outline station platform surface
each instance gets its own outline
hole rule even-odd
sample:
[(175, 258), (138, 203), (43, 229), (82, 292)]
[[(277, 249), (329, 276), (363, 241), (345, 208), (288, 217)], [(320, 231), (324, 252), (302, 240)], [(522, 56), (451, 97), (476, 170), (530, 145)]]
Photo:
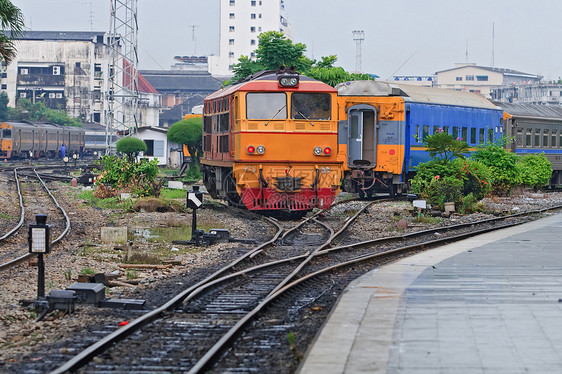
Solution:
[(414, 374), (455, 373), (467, 374), (476, 373), (562, 373), (562, 214), (556, 214), (539, 220), (479, 236), (427, 251), (374, 270), (354, 281), (344, 292), (299, 369), (299, 374), (360, 373), (410, 373)]

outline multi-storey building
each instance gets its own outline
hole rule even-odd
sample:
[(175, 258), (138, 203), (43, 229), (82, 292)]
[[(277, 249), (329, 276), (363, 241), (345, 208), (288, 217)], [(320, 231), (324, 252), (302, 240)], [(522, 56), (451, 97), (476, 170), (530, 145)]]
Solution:
[(501, 86), (510, 85), (532, 84), (540, 82), (541, 76), (508, 69), (479, 66), (472, 63), (457, 63), (455, 68), (436, 72), (437, 78), (437, 82), (436, 86), (441, 88), (461, 90), (479, 93), (485, 96), (489, 96), (492, 88)]
[[(16, 40), (17, 56), (8, 66), (3, 65), (1, 70), (0, 91), (8, 94), (10, 106), (15, 106), (20, 99), (25, 98), (33, 102), (43, 102), (48, 108), (65, 110), (68, 115), (84, 122), (103, 122), (103, 93), (107, 86), (109, 63), (108, 34), (104, 32), (38, 31), (26, 31)], [(158, 92), (140, 75), (138, 84), (140, 100), (137, 126), (157, 126), (160, 102)]]
[(209, 56), (209, 72), (215, 76), (232, 76), (232, 65), (238, 62), (239, 57), (244, 56), (253, 57), (258, 44), (258, 35), (263, 32), (270, 31), (281, 31), (290, 39), (292, 39), (292, 29), (286, 18), (284, 0), (220, 0), (220, 17), (219, 56)]
[(520, 103), (542, 105), (562, 105), (562, 84), (557, 84), (553, 83), (549, 84), (543, 83), (535, 83), (537, 84), (513, 85), (505, 86), (494, 88), (491, 93), (491, 97), (498, 102), (507, 103)]

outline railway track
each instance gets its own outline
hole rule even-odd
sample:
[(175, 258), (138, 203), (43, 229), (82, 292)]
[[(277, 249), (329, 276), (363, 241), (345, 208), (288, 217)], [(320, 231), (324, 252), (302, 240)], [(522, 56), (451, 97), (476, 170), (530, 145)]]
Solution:
[(47, 214), (49, 219), (48, 222), (52, 227), (52, 236), (54, 239), (51, 244), (51, 247), (56, 246), (68, 233), (70, 229), (70, 219), (63, 207), (61, 206), (52, 192), (34, 167), (23, 167), (21, 168), (15, 168), (13, 172), (15, 185), (16, 201), (18, 201), (20, 214), (19, 219), (14, 223), (13, 227), (7, 230), (0, 238), (1, 251), (0, 252), (0, 271), (5, 270), (34, 258), (37, 255), (28, 253), (27, 240), (27, 233), (23, 228), (25, 222), (29, 223), (35, 223), (35, 214)]
[[(356, 266), (361, 272), (379, 263), (408, 252), (473, 235), (476, 230), (490, 230), (503, 226), (522, 223), (525, 219), (523, 214), (469, 224), (356, 243), (330, 247), (325, 243), (291, 257), (256, 263), (258, 256), (267, 259), (273, 243), (280, 242), (281, 232), (280, 227), (273, 239), (247, 253), (228, 268), (224, 268), (182, 292), (161, 307), (143, 315), (127, 325), (91, 345), (61, 366), (61, 357), (51, 363), (59, 366), (53, 373), (72, 371), (84, 365), (87, 372), (145, 370), (159, 372), (198, 372), (211, 369), (220, 371), (253, 370), (263, 371), (267, 348), (275, 348), (280, 339), (271, 339), (274, 334), (286, 334), (293, 328), (286, 318), (270, 318), (268, 313), (284, 314), (303, 309), (320, 298), (330, 296), (332, 288), (342, 289), (343, 285), (337, 284), (357, 277)], [(74, 347), (71, 351), (76, 352), (83, 348)], [(293, 234), (285, 236), (284, 241), (290, 239)], [(257, 337), (265, 335), (264, 341)], [(241, 264), (246, 260), (252, 260), (246, 264)], [(234, 340), (236, 349), (231, 348)]]

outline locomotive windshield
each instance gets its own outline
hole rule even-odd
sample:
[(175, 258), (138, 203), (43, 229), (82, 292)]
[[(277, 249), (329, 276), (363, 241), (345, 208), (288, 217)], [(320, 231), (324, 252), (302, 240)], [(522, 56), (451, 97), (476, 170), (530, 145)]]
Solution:
[(248, 93), (246, 96), (246, 119), (287, 119), (286, 93), (272, 92), (270, 93)]
[(293, 93), (292, 98), (291, 113), (292, 119), (321, 120), (330, 120), (331, 110), (331, 98), (330, 94), (324, 93)]
[(11, 137), (11, 129), (3, 129), (2, 138), (6, 139), (10, 139)]

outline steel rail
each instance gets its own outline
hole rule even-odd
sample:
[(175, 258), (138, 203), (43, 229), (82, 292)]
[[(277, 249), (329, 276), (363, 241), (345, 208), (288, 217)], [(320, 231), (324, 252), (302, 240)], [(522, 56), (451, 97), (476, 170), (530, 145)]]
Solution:
[(17, 168), (15, 169), (14, 170), (14, 175), (16, 183), (17, 190), (19, 198), (20, 210), (20, 219), (17, 225), (10, 231), (0, 238), (0, 242), (10, 237), (21, 228), (24, 222), (25, 212), (25, 208), (23, 202), (23, 197), (21, 192), (21, 188), (18, 176), (18, 168)]
[[(393, 249), (387, 251), (371, 254), (366, 254), (350, 260), (326, 267), (316, 272), (305, 275), (298, 279), (292, 282), (288, 282), (270, 294), (251, 311), (247, 314), (225, 333), (213, 347), (196, 363), (188, 373), (193, 374), (199, 373), (208, 368), (209, 366), (225, 348), (230, 341), (241, 332), (242, 328), (254, 318), (267, 305), (289, 289), (313, 277), (334, 269), (347, 266), (361, 262), (371, 260), (376, 258), (423, 248), (426, 246), (433, 246), (448, 242), (460, 240), (477, 235), (488, 232), (522, 224), (524, 222), (514, 222), (500, 227), (492, 227), (437, 239)], [(305, 261), (312, 257), (338, 249), (345, 249), (359, 245), (365, 246), (371, 244), (382, 238), (363, 242), (322, 251), (316, 251), (306, 258)], [(542, 209), (526, 213), (531, 214), (541, 213), (545, 211), (562, 208), (562, 206)], [(497, 217), (492, 219), (479, 221), (479, 224), (496, 221)], [(518, 216), (525, 213), (519, 213), (511, 216), (499, 217), (501, 219), (506, 219)], [(420, 235), (428, 234), (427, 231), (414, 233)], [(466, 224), (462, 224), (458, 226), (469, 226)], [(403, 238), (400, 235), (397, 239)], [(433, 231), (439, 231), (438, 228)], [(306, 256), (298, 256), (302, 258)]]
[[(110, 345), (124, 339), (142, 327), (161, 317), (165, 313), (177, 307), (178, 304), (188, 301), (209, 288), (228, 280), (248, 273), (254, 271), (278, 264), (287, 261), (282, 260), (257, 266), (232, 273), (222, 277), (218, 277), (222, 274), (230, 270), (244, 260), (248, 258), (252, 258), (263, 251), (263, 249), (273, 244), (280, 239), (281, 234), (285, 231), (274, 218), (263, 217), (268, 221), (277, 227), (278, 230), (272, 239), (249, 251), (228, 265), (218, 270), (214, 273), (180, 293), (170, 300), (161, 306), (139, 317), (125, 326), (113, 332), (90, 346), (56, 369), (50, 372), (50, 374), (60, 374), (80, 368), (88, 362), (95, 356), (104, 351)], [(330, 237), (334, 236), (333, 230), (324, 224), (316, 221), (327, 228), (330, 232)], [(310, 220), (308, 219), (300, 223), (297, 228)], [(362, 211), (374, 203), (370, 203), (361, 210)], [(322, 212), (320, 212), (311, 218), (312, 219)]]

